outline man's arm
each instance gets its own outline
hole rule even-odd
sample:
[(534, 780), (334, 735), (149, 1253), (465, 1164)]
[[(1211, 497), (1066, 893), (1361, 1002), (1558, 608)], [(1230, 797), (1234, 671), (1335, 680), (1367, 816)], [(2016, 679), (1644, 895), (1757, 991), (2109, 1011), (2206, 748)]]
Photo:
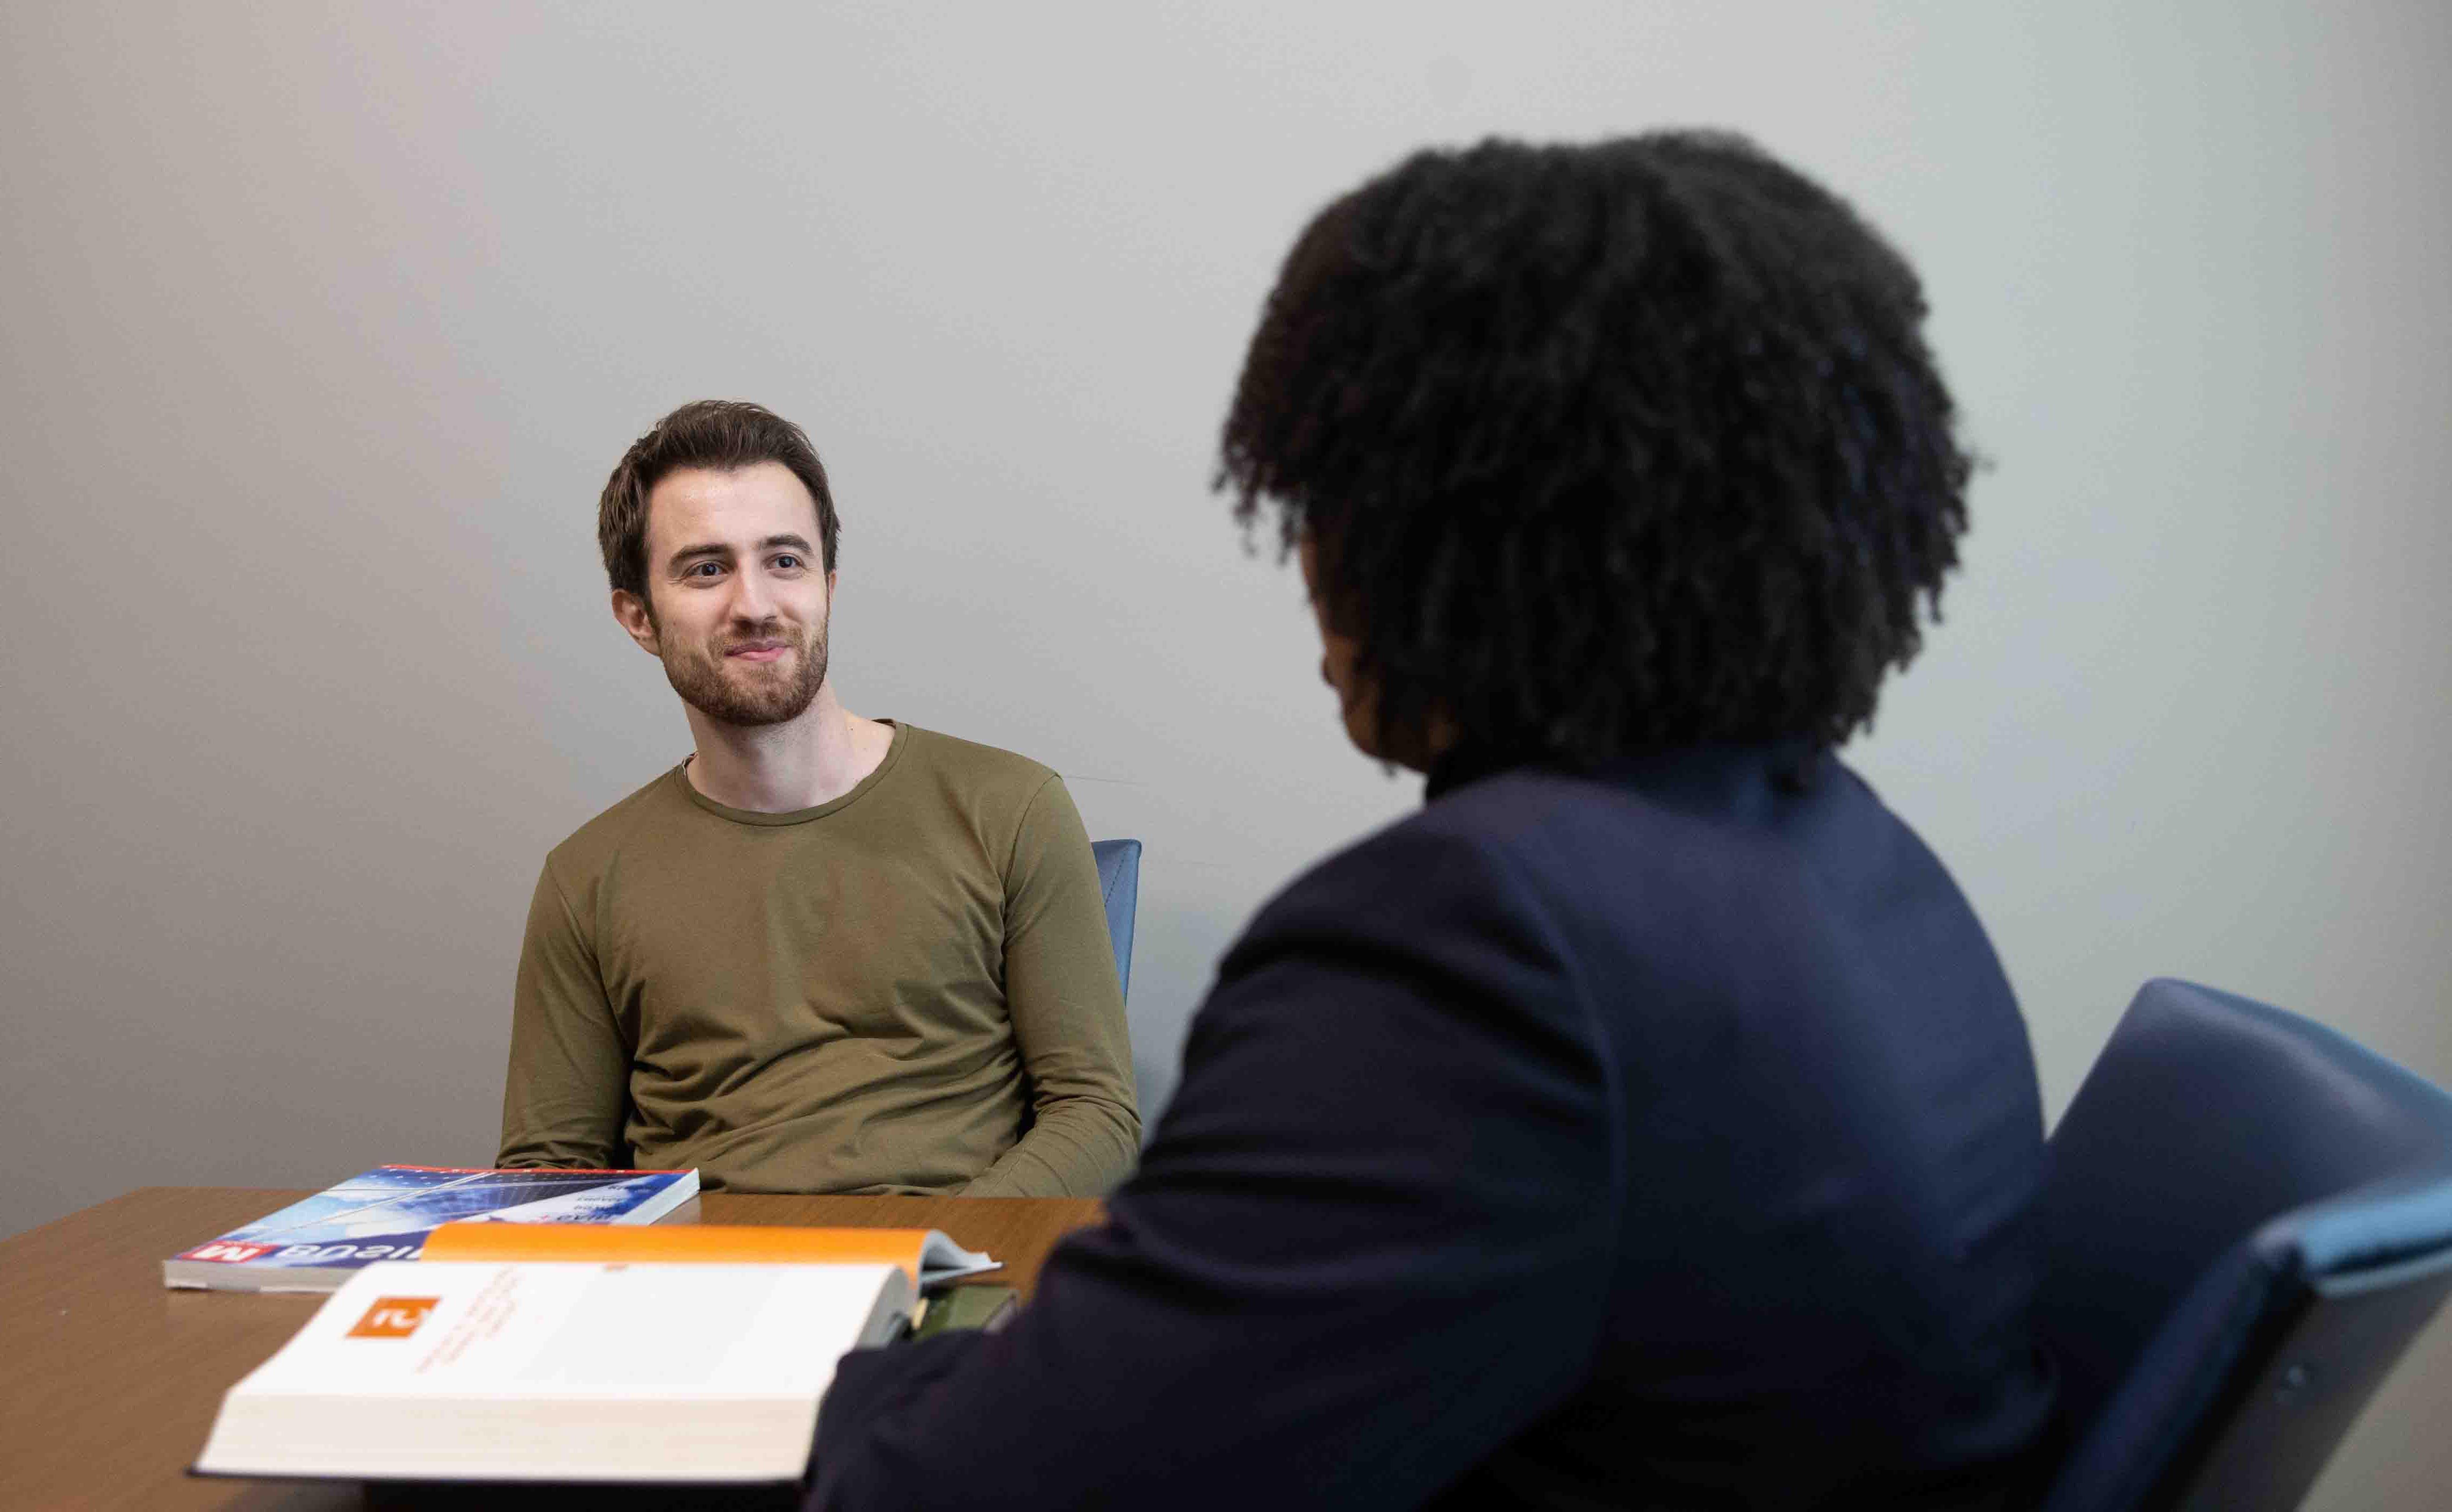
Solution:
[(1025, 811), (1005, 874), (1005, 993), (1015, 1039), (1034, 1094), (1035, 1121), (1020, 1140), (961, 1191), (968, 1196), (1103, 1196), (1127, 1175), (1137, 1152), (1140, 1129), (1122, 998), (1093, 854), (1077, 810), (1059, 780), (1051, 776)]
[(498, 1166), (617, 1168), (628, 1163), (622, 1124), (627, 1102), (628, 1051), (613, 1018), (592, 951), (547, 865), (540, 877), (529, 913), (515, 987), (511, 1041)]

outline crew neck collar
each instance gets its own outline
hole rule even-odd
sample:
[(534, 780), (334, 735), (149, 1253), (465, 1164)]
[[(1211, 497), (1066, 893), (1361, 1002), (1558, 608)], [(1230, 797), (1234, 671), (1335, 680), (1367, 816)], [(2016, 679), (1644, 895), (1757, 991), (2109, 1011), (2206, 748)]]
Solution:
[(718, 802), (699, 791), (688, 777), (689, 756), (670, 770), (669, 779), (692, 804), (720, 818), (736, 823), (762, 827), (778, 827), (801, 824), (826, 817), (854, 804), (883, 781), (897, 765), (906, 747), (911, 727), (893, 719), (880, 718), (894, 731), (889, 748), (875, 769), (851, 789), (823, 804), (794, 811), (771, 813), (740, 809)]

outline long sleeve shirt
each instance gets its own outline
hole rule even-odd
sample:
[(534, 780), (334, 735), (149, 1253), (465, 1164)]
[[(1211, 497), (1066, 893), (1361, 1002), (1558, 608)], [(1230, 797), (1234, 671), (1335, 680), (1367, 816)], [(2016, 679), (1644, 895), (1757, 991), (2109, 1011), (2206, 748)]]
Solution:
[(1131, 1168), (1139, 1133), (1120, 992), (1093, 857), (1078, 815), (1055, 772), (1009, 753), (898, 723), (886, 758), (852, 791), (821, 807), (782, 815), (736, 811), (704, 797), (678, 766), (585, 825), (549, 854), (534, 894), (515, 990), (500, 1162), (506, 1166), (699, 1168), (709, 1190), (1101, 1196)]

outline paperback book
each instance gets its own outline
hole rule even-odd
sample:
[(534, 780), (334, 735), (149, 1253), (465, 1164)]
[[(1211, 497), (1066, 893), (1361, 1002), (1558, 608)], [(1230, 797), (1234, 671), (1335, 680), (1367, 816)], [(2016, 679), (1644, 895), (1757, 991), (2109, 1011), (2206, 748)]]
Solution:
[(433, 1229), (452, 1221), (547, 1225), (645, 1225), (669, 1213), (698, 1192), (698, 1172), (520, 1169), (385, 1166), (369, 1170), (165, 1261), (164, 1283), (169, 1287), (258, 1291), (331, 1291), (358, 1270), (376, 1262), (417, 1260)]

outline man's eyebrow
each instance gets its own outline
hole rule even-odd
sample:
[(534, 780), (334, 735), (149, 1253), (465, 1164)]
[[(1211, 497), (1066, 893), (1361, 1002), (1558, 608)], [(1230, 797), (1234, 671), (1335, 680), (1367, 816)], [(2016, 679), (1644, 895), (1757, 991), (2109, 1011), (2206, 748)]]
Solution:
[(766, 537), (760, 543), (761, 549), (783, 547), (795, 548), (806, 555), (813, 554), (813, 549), (808, 541), (800, 535), (787, 533)]
[(729, 559), (732, 554), (731, 548), (722, 542), (704, 542), (678, 548), (667, 557), (667, 569), (677, 568), (693, 560), (702, 558)]

